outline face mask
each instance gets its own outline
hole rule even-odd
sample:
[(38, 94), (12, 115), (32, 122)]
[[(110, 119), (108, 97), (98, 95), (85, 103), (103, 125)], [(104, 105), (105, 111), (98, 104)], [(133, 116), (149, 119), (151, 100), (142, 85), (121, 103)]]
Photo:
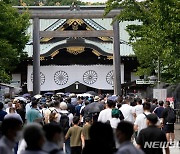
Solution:
[(20, 141), (22, 137), (22, 131), (17, 131), (16, 134), (15, 138), (14, 139), (14, 140), (16, 143)]

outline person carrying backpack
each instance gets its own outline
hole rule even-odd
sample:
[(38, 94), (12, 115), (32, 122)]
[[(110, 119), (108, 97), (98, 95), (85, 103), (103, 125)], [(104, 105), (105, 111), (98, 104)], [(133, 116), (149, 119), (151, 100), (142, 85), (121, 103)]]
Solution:
[[(61, 109), (59, 113), (60, 114), (60, 118), (59, 125), (61, 126), (64, 136), (65, 136), (69, 129), (72, 123), (73, 118), (73, 114), (69, 112), (68, 111), (67, 104), (65, 102), (61, 102), (60, 105), (60, 109)], [(71, 154), (70, 141), (70, 139), (66, 139), (68, 140), (65, 140), (65, 148), (66, 154)]]
[(174, 124), (176, 120), (176, 115), (175, 110), (170, 107), (170, 103), (171, 102), (167, 101), (165, 103), (165, 108), (163, 112), (162, 113), (162, 121), (164, 126), (164, 130), (166, 134), (167, 141), (170, 143), (170, 137), (172, 140), (172, 144), (174, 144), (175, 135), (174, 132)]

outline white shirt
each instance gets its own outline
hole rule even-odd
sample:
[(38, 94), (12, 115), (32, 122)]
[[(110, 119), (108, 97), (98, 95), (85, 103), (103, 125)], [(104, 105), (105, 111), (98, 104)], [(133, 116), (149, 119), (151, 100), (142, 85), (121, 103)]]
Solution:
[[(146, 120), (147, 119), (145, 115), (142, 113), (143, 114), (139, 114), (136, 118), (135, 123), (134, 121), (134, 125), (137, 125), (138, 127), (138, 135), (139, 133), (142, 129), (143, 129), (147, 127)], [(146, 115), (151, 114), (150, 112), (144, 112)]]
[(138, 115), (143, 113), (143, 105), (136, 105), (134, 108), (136, 115), (137, 117)]
[(99, 115), (98, 117), (98, 121), (104, 123), (108, 122), (107, 121), (112, 119), (112, 112), (111, 114), (112, 110), (113, 109), (108, 108), (103, 110), (102, 110)]
[(120, 119), (118, 118), (114, 118), (110, 119), (110, 124), (112, 128), (116, 129), (118, 125), (118, 124), (120, 121)]
[(134, 123), (134, 120), (133, 115), (135, 112), (133, 107), (127, 104), (123, 104), (120, 109), (120, 110), (122, 113), (124, 117), (124, 120), (127, 121)]

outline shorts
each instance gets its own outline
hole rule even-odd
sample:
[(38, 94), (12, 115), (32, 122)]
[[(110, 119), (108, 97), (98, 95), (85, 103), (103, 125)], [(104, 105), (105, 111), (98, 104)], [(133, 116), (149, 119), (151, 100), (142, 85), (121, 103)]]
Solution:
[(167, 133), (174, 133), (174, 124), (165, 124), (164, 128), (164, 132)]

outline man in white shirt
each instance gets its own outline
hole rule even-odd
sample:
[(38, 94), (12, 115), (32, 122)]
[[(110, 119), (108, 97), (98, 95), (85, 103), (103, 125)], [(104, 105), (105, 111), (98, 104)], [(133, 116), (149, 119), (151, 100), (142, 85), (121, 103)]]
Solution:
[(112, 108), (115, 108), (116, 103), (115, 102), (111, 100), (107, 100), (106, 109), (102, 110), (99, 115), (98, 117), (98, 121), (104, 123), (108, 122), (107, 121), (112, 119)]
[(122, 106), (120, 107), (120, 111), (121, 111), (124, 117), (125, 122), (126, 121), (130, 121), (128, 122), (134, 123), (134, 119), (133, 116), (135, 112), (133, 107), (129, 105), (129, 101), (127, 100), (126, 100), (122, 102)]
[(135, 117), (139, 116), (138, 115), (143, 113), (143, 109), (142, 100), (138, 98), (137, 101), (136, 99), (137, 104), (134, 108), (135, 112)]
[(152, 105), (148, 102), (146, 102), (143, 104), (143, 108), (144, 112), (140, 114), (136, 117), (136, 119), (134, 123), (134, 130), (138, 132), (139, 135), (139, 132), (143, 129), (147, 127), (146, 120), (147, 118), (145, 117), (149, 114), (151, 114), (150, 110), (151, 106)]

